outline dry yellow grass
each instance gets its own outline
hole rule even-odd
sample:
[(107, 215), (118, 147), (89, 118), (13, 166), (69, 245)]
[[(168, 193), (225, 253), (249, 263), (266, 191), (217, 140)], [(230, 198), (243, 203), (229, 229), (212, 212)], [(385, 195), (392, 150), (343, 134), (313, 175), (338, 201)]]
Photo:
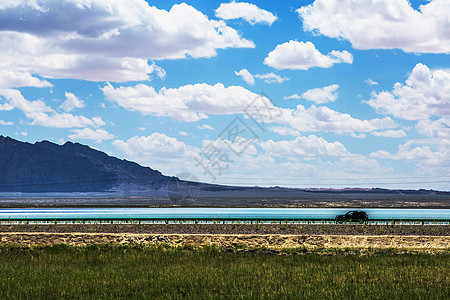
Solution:
[(10, 233), (0, 233), (0, 245), (14, 245), (31, 246), (60, 244), (75, 245), (106, 244), (163, 244), (171, 246), (177, 246), (190, 245), (199, 246), (203, 245), (221, 247), (231, 247), (254, 248), (262, 247), (270, 249), (285, 249), (302, 247), (309, 248), (376, 248), (421, 249), (450, 249), (450, 236), (403, 236), (387, 235), (373, 236), (351, 235), (290, 235), (272, 234), (264, 235), (242, 234), (141, 234), (119, 233), (65, 233), (14, 232)]

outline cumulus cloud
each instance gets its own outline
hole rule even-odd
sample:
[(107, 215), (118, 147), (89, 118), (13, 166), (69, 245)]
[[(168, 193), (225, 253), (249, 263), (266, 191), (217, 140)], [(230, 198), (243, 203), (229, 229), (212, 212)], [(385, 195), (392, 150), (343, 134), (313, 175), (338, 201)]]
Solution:
[(150, 80), (149, 74), (153, 73), (160, 77), (166, 76), (164, 70), (148, 60), (170, 59), (190, 57), (194, 58), (215, 56), (218, 49), (246, 47), (250, 48), (254, 47), (253, 42), (242, 38), (236, 30), (226, 25), (224, 21), (211, 20), (205, 15), (191, 6), (183, 3), (172, 6), (170, 10), (159, 9), (142, 0), (123, 1), (119, 0), (104, 1), (100, 0), (49, 0), (45, 1), (11, 1), (0, 7), (0, 68), (16, 72), (26, 72), (48, 78), (71, 78), (98, 81), (128, 81)]
[(418, 133), (429, 136), (434, 138), (445, 139), (449, 139), (450, 141), (450, 118), (441, 118), (433, 121), (429, 120), (421, 120), (417, 123), (415, 127)]
[(192, 122), (208, 118), (208, 115), (253, 114), (255, 109), (251, 104), (258, 104), (258, 110), (254, 117), (261, 122), (267, 123), (288, 125), (296, 130), (308, 132), (331, 131), (340, 134), (359, 132), (367, 132), (397, 128), (398, 124), (388, 117), (380, 119), (362, 120), (355, 118), (348, 114), (338, 112), (324, 106), (317, 107), (313, 105), (307, 108), (299, 104), (295, 109), (287, 109), (274, 106), (272, 102), (268, 101), (253, 102), (258, 99), (267, 99), (238, 86), (232, 86), (226, 87), (222, 84), (209, 85), (201, 84), (187, 85), (172, 89), (163, 88), (157, 92), (152, 86), (140, 84), (134, 86), (127, 86), (115, 88), (110, 84), (105, 85), (102, 90), (106, 98), (124, 108), (128, 110), (140, 112), (145, 115), (165, 116), (177, 120)]
[(107, 99), (116, 103), (127, 110), (136, 111), (140, 112), (145, 115), (166, 116), (176, 120), (192, 122), (208, 118), (208, 114), (225, 115), (229, 114), (244, 113), (244, 109), (259, 95), (253, 93), (242, 87), (238, 86), (231, 86), (227, 87), (219, 83), (214, 85), (202, 84), (187, 85), (176, 88), (163, 88), (159, 91), (148, 85), (140, 84), (133, 87), (123, 87), (115, 88), (109, 83), (102, 88), (103, 93)]
[(289, 80), (289, 78), (278, 75), (272, 72), (269, 73), (252, 75), (247, 69), (243, 69), (238, 72), (236, 70), (235, 73), (236, 75), (241, 77), (246, 83), (250, 85), (254, 85), (255, 83), (255, 78), (261, 79), (270, 84), (273, 83), (281, 83), (285, 81)]
[[(392, 185), (392, 179), (388, 177), (394, 170), (390, 167), (383, 167), (374, 156), (368, 156), (351, 153), (339, 142), (330, 142), (322, 138), (313, 135), (300, 137), (294, 139), (278, 141), (269, 140), (256, 142), (240, 155), (230, 156), (231, 161), (226, 168), (221, 169), (220, 175), (216, 169), (211, 170), (217, 177), (213, 180), (195, 160), (201, 158), (199, 154), (203, 149), (188, 145), (174, 138), (161, 133), (154, 133), (148, 136), (136, 136), (124, 141), (120, 140), (113, 141), (114, 147), (123, 153), (127, 158), (160, 170), (167, 175), (175, 175), (185, 171), (194, 175), (204, 182), (240, 185), (243, 177), (247, 179), (249, 185), (271, 186), (275, 185), (300, 187), (344, 187), (348, 186), (373, 187), (373, 177), (379, 177), (386, 178), (386, 187), (404, 187), (405, 184)], [(445, 155), (449, 155), (448, 151), (441, 155), (435, 152), (424, 150), (424, 155), (419, 154), (415, 157), (428, 158), (424, 159), (411, 160), (415, 163), (445, 163)], [(232, 153), (228, 146), (221, 140), (212, 141), (208, 140), (202, 140), (202, 148), (212, 143), (220, 149)], [(428, 165), (435, 169), (438, 165)], [(406, 147), (401, 152), (407, 151)], [(414, 188), (418, 186), (409, 185)]]
[(305, 92), (301, 95), (301, 98), (320, 104), (331, 102), (333, 102), (337, 99), (338, 95), (337, 90), (339, 86), (340, 85), (334, 84), (332, 85), (321, 88), (319, 88), (311, 89)]
[(71, 111), (76, 108), (81, 108), (85, 107), (85, 104), (83, 100), (81, 100), (72, 93), (68, 92), (65, 92), (65, 96), (66, 98), (64, 102), (59, 108), (67, 112)]
[(254, 85), (255, 83), (255, 79), (253, 75), (246, 69), (242, 69), (239, 71), (235, 71), (235, 73), (236, 75), (241, 77), (246, 83), (250, 85)]
[(450, 2), (446, 0), (435, 0), (420, 6), (418, 10), (413, 9), (408, 0), (383, 0), (379, 1), (365, 0), (316, 0), (312, 4), (299, 8), (297, 12), (303, 20), (303, 29), (324, 35), (328, 37), (345, 39), (351, 42), (354, 49), (389, 49), (398, 48), (408, 52), (433, 53), (450, 53), (450, 18)]
[(441, 117), (446, 117), (450, 116), (450, 71), (442, 69), (432, 71), (425, 65), (420, 63), (415, 66), (405, 84), (397, 82), (391, 91), (383, 91), (378, 93), (374, 93), (371, 98), (367, 103), (379, 113), (389, 114), (397, 118), (408, 120), (417, 120), (426, 119), (433, 115)]
[(406, 134), (403, 130), (399, 129), (401, 130), (393, 130), (379, 131), (375, 131), (371, 133), (372, 135), (380, 137), (384, 137), (399, 138), (406, 136)]
[(97, 129), (93, 130), (89, 128), (86, 128), (82, 129), (76, 129), (70, 130), (75, 134), (69, 135), (69, 139), (76, 140), (80, 139), (85, 140), (94, 140), (98, 143), (100, 143), (104, 140), (106, 140), (113, 139), (115, 136), (102, 129)]
[[(213, 140), (202, 140), (200, 148), (188, 145), (183, 142), (162, 133), (156, 132), (148, 136), (135, 136), (125, 141), (119, 140), (113, 141), (114, 147), (123, 153), (128, 158), (161, 171), (165, 174), (174, 175), (184, 172), (188, 172), (193, 174), (205, 181), (210, 181), (214, 179), (206, 174), (204, 169), (199, 163), (199, 161), (207, 164), (208, 160), (207, 156), (203, 157), (201, 153), (206, 153), (212, 147), (223, 150), (226, 155), (231, 155), (234, 153), (229, 147), (225, 141), (221, 139)], [(240, 156), (234, 155), (232, 164), (244, 173), (250, 168), (254, 169), (256, 161), (258, 166), (265, 166), (270, 159), (262, 159), (254, 158), (253, 155), (257, 155), (255, 147), (251, 144)], [(239, 163), (234, 164), (235, 160), (239, 160)], [(221, 170), (222, 174), (225, 170)]]
[(301, 95), (295, 94), (289, 96), (283, 97), (283, 98), (287, 100), (292, 99), (306, 99), (306, 100), (314, 102), (318, 104), (322, 104), (330, 102), (334, 102), (337, 99), (338, 95), (337, 90), (339, 87), (339, 85), (335, 84), (321, 88), (316, 88), (308, 90), (302, 94)]
[(299, 131), (286, 126), (272, 126), (270, 129), (274, 132), (284, 136), (298, 136), (302, 134)]
[(172, 137), (170, 137), (162, 133), (155, 132), (148, 136), (136, 136), (132, 137), (126, 141), (118, 140), (113, 141), (112, 143), (116, 148), (133, 157), (141, 156), (143, 157), (150, 156), (156, 159), (177, 158), (184, 155), (191, 150), (195, 150), (195, 148), (190, 149), (186, 144)]
[(270, 12), (266, 10), (260, 8), (253, 4), (244, 2), (236, 2), (234, 1), (229, 3), (222, 3), (216, 10), (216, 17), (226, 20), (237, 19), (241, 18), (253, 25), (258, 23), (262, 23), (270, 25), (278, 18)]
[(30, 101), (24, 98), (20, 91), (12, 89), (0, 89), (0, 100), (5, 100), (8, 102), (0, 106), (0, 110), (6, 106), (7, 110), (18, 109), (24, 113), (27, 118), (31, 119), (30, 125), (36, 125), (48, 127), (64, 128), (81, 127), (92, 126), (97, 127), (102, 126), (106, 123), (99, 117), (95, 117), (91, 119), (87, 118), (87, 117), (65, 113), (58, 113), (48, 106), (41, 100)]
[(0, 70), (0, 88), (7, 88), (30, 87), (40, 87), (38, 88), (47, 87), (52, 87), (51, 83), (45, 80), (35, 77), (31, 74), (27, 72), (14, 71), (6, 70)]
[(167, 175), (175, 175), (181, 172), (196, 172), (193, 170), (199, 170), (194, 158), (198, 156), (199, 148), (188, 145), (183, 142), (179, 141), (175, 138), (168, 136), (162, 133), (155, 132), (148, 136), (134, 136), (125, 141), (117, 139), (112, 142), (113, 146), (118, 150), (125, 154), (125, 157), (141, 164), (155, 168)]
[(334, 50), (326, 55), (322, 54), (319, 50), (318, 51), (312, 42), (300, 42), (292, 40), (290, 41), (276, 46), (276, 48), (268, 54), (263, 63), (279, 70), (285, 69), (298, 70), (307, 70), (314, 67), (329, 68), (338, 63), (346, 63), (351, 64), (353, 61), (353, 55), (346, 51), (338, 51)]
[[(247, 178), (249, 185), (273, 185), (292, 186), (307, 185), (317, 186), (317, 178), (322, 178), (320, 184), (324, 186), (335, 183), (336, 178), (342, 179), (357, 174), (359, 182), (363, 182), (363, 178), (369, 176), (385, 176), (389, 173), (389, 169), (382, 168), (376, 159), (357, 154), (349, 153), (340, 142), (329, 142), (313, 135), (284, 141), (267, 141), (255, 142), (239, 155), (234, 155), (224, 140), (202, 140), (202, 148), (194, 147), (161, 133), (154, 133), (148, 136), (135, 136), (125, 141), (119, 140), (113, 141), (114, 147), (123, 153), (126, 158), (157, 169), (168, 175), (175, 175), (185, 171), (195, 175), (204, 182), (212, 182), (226, 184), (241, 184), (242, 178)], [(200, 166), (196, 160), (204, 157), (199, 154), (206, 147), (210, 147), (211, 143), (220, 150), (229, 155), (230, 163), (219, 171), (215, 169), (210, 170), (216, 175), (215, 179), (206, 173), (204, 168)], [(339, 181), (337, 186), (341, 186), (343, 182)], [(370, 181), (366, 184), (370, 187)], [(354, 182), (350, 178), (349, 182)]]
[(307, 136), (301, 136), (289, 141), (276, 141), (270, 140), (258, 143), (262, 149), (271, 155), (296, 160), (302, 160), (306, 157), (315, 157), (328, 156), (326, 157), (343, 156), (349, 153), (348, 152), (344, 145), (339, 142), (328, 142), (323, 138), (313, 135)]
[(407, 143), (400, 145), (397, 153), (390, 153), (386, 151), (380, 151), (374, 152), (370, 154), (371, 157), (380, 159), (401, 160), (410, 161), (414, 162), (418, 165), (427, 165), (438, 166), (446, 161), (447, 165), (449, 160), (447, 156), (449, 151), (450, 147), (446, 147), (447, 151), (442, 151), (445, 149), (441, 149), (441, 151), (432, 151), (429, 146), (417, 147), (413, 147), (414, 141), (408, 141)]
[(399, 125), (390, 118), (386, 117), (382, 119), (363, 120), (355, 118), (348, 114), (335, 111), (325, 106), (321, 106), (317, 107), (313, 105), (307, 108), (299, 104), (295, 109), (283, 109), (283, 113), (276, 117), (272, 121), (273, 123), (288, 124), (293, 128), (302, 132), (310, 132), (327, 131), (334, 132), (338, 134), (352, 134), (356, 137), (355, 132), (370, 132), (378, 130), (397, 128)]
[(270, 84), (273, 83), (279, 83), (279, 84), (285, 81), (289, 80), (289, 78), (285, 77), (283, 77), (272, 72), (271, 73), (261, 74), (256, 74), (255, 76), (256, 78), (264, 80), (265, 82)]

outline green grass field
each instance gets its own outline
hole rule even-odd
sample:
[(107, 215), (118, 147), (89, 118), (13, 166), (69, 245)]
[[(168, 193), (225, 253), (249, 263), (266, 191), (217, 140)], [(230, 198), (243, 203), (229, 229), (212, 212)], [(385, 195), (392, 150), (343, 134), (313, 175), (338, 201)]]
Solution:
[(373, 253), (369, 255), (344, 255), (338, 252), (327, 255), (311, 253), (300, 255), (295, 254), (279, 255), (262, 252), (228, 252), (213, 248), (205, 248), (197, 250), (167, 248), (103, 246), (74, 247), (60, 246), (37, 248), (0, 247), (0, 299), (7, 299), (171, 299), (212, 299), (216, 298), (235, 299), (450, 299), (450, 254), (411, 254)]

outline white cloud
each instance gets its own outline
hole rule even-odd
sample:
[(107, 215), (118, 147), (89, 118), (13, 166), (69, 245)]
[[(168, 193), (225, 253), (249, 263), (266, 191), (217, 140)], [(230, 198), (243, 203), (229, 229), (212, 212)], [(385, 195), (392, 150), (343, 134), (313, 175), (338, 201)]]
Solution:
[[(195, 160), (204, 157), (198, 154), (204, 149), (191, 146), (161, 133), (154, 133), (149, 136), (136, 136), (126, 141), (116, 140), (112, 143), (116, 149), (124, 153), (126, 158), (157, 169), (168, 175), (176, 175), (183, 172), (193, 174), (204, 182), (212, 182), (226, 184), (242, 185), (242, 178), (246, 178), (247, 185), (274, 186), (272, 185), (304, 187), (312, 186), (329, 187), (336, 187), (355, 186), (355, 179), (359, 187), (361, 182), (368, 182), (364, 186), (372, 187), (373, 180), (363, 179), (369, 177), (385, 177), (393, 170), (390, 168), (382, 168), (376, 159), (358, 154), (349, 153), (340, 142), (329, 142), (317, 136), (302, 137), (286, 141), (270, 141), (256, 142), (239, 155), (233, 155), (229, 147), (220, 139), (214, 141), (202, 140), (202, 147), (213, 145), (228, 155), (231, 163), (218, 170), (213, 167), (209, 170), (216, 176), (216, 182)], [(318, 183), (317, 178), (321, 179)]]
[(25, 131), (23, 131), (19, 133), (21, 134), (21, 135), (26, 137), (27, 135), (28, 137), (28, 133)]
[[(9, 100), (2, 97), (0, 97), (0, 107), (0, 111), (10, 111), (14, 109), (14, 105)], [(1, 102), (5, 102), (6, 100), (6, 103), (1, 103)]]
[(450, 71), (441, 69), (431, 72), (427, 66), (419, 63), (414, 68), (405, 84), (397, 82), (394, 86), (392, 91), (383, 91), (378, 93), (374, 93), (371, 98), (367, 103), (379, 113), (389, 114), (397, 118), (408, 120), (415, 120), (426, 119), (433, 115), (442, 117), (446, 117), (450, 116)]
[(297, 130), (293, 129), (289, 127), (283, 126), (273, 126), (269, 128), (274, 132), (284, 136), (298, 136), (302, 134)]
[(211, 20), (205, 15), (193, 7), (184, 3), (174, 5), (168, 11), (151, 6), (144, 0), (112, 0), (108, 1), (98, 0), (49, 0), (40, 2), (37, 6), (35, 1), (25, 2), (15, 1), (0, 7), (0, 45), (0, 69), (16, 72), (26, 72), (48, 78), (70, 78), (97, 81), (128, 81), (150, 80), (149, 74), (153, 73), (162, 78), (166, 75), (164, 70), (147, 60), (171, 59), (190, 57), (196, 58), (216, 56), (216, 49), (235, 48), (254, 48), (254, 43), (241, 37), (236, 30), (226, 25), (224, 21)]
[(159, 66), (158, 67), (155, 63), (151, 63), (153, 64), (149, 66), (149, 74), (154, 73), (161, 79), (165, 79), (166, 77), (166, 73), (164, 69)]
[[(106, 98), (118, 104), (127, 110), (138, 111), (146, 115), (165, 116), (177, 120), (192, 122), (208, 118), (208, 114), (219, 115), (252, 113), (253, 106), (247, 111), (246, 108), (260, 96), (238, 86), (227, 87), (219, 83), (215, 85), (201, 84), (187, 85), (172, 89), (162, 88), (158, 93), (154, 88), (147, 85), (140, 84), (133, 87), (123, 87), (115, 88), (110, 84), (105, 85), (102, 89)], [(317, 107), (313, 105), (307, 109), (300, 104), (294, 109), (285, 109), (273, 106), (272, 102), (264, 101), (266, 106), (262, 110), (261, 102), (256, 118), (263, 122), (277, 124), (290, 125), (293, 129), (304, 132), (331, 131), (340, 134), (351, 134), (357, 132), (367, 132), (397, 128), (398, 124), (388, 117), (382, 119), (362, 120), (354, 118), (348, 114), (338, 112), (324, 106)]]
[(255, 77), (259, 79), (263, 79), (265, 82), (270, 84), (273, 83), (281, 83), (290, 79), (286, 77), (283, 77), (272, 72), (271, 73), (261, 74), (256, 74)]
[(71, 111), (76, 108), (81, 108), (85, 107), (85, 104), (83, 100), (81, 100), (72, 93), (68, 92), (65, 92), (65, 96), (66, 98), (64, 102), (59, 108), (67, 112)]
[(148, 136), (136, 136), (132, 137), (126, 141), (119, 140), (115, 140), (112, 142), (113, 146), (132, 157), (141, 157), (145, 160), (146, 159), (163, 160), (171, 158), (177, 158), (186, 156), (186, 153), (196, 149), (193, 147), (187, 146), (186, 144), (164, 134), (155, 132)]
[(366, 83), (370, 85), (370, 86), (377, 85), (380, 83), (376, 82), (370, 78), (368, 78), (368, 79), (364, 81)]
[(362, 133), (359, 133), (352, 132), (348, 133), (342, 133), (342, 134), (351, 136), (352, 137), (362, 139), (366, 137), (366, 134)]
[(114, 140), (112, 143), (115, 148), (125, 154), (126, 158), (137, 162), (141, 164), (158, 170), (167, 175), (175, 175), (184, 172), (193, 172), (198, 169), (197, 163), (195, 162), (194, 158), (198, 156), (200, 149), (186, 144), (162, 133), (155, 132), (148, 136), (135, 136), (130, 138), (126, 141), (118, 140)]
[(264, 23), (270, 25), (278, 18), (270, 12), (266, 10), (260, 8), (253, 4), (249, 3), (241, 2), (236, 2), (234, 1), (229, 3), (223, 3), (217, 8), (215, 12), (217, 17), (225, 20), (236, 19), (241, 18), (248, 22), (252, 25), (259, 23)]
[(312, 101), (318, 104), (321, 104), (329, 102), (333, 102), (337, 99), (338, 95), (337, 90), (339, 86), (340, 85), (335, 84), (321, 88), (310, 89), (302, 94), (301, 97), (307, 100)]
[(293, 94), (293, 95), (283, 97), (283, 99), (287, 99), (285, 100), (292, 99), (302, 99), (302, 96), (301, 96), (297, 94)]
[[(397, 128), (399, 125), (390, 118), (388, 117), (381, 119), (362, 120), (355, 118), (348, 114), (335, 111), (325, 106), (321, 106), (317, 107), (313, 105), (307, 108), (299, 104), (295, 109), (283, 109), (283, 113), (277, 117), (273, 118), (272, 123), (288, 124), (293, 128), (302, 132), (330, 131), (339, 134), (353, 134), (356, 132), (370, 132), (378, 130)], [(358, 137), (356, 134), (352, 136)]]
[(276, 141), (270, 140), (258, 143), (268, 154), (280, 157), (296, 160), (303, 160), (306, 158), (327, 156), (326, 157), (346, 156), (348, 152), (344, 145), (339, 142), (328, 142), (322, 138), (312, 135), (308, 136), (301, 136), (297, 137), (293, 140), (287, 141)]
[[(191, 146), (174, 138), (161, 133), (156, 132), (148, 136), (134, 136), (126, 141), (116, 140), (112, 142), (113, 146), (118, 150), (124, 153), (127, 158), (159, 170), (165, 174), (174, 175), (184, 172), (195, 174), (199, 178), (206, 175), (205, 171), (198, 162), (206, 159), (199, 154), (212, 145), (224, 151), (228, 154), (234, 153), (225, 142), (220, 138), (214, 141), (208, 140), (201, 141), (202, 148)], [(234, 156), (241, 162), (240, 166), (244, 167), (245, 162), (245, 158), (249, 158), (256, 153), (255, 147), (251, 145), (239, 156)], [(205, 181), (212, 180), (209, 176)], [(248, 164), (251, 165), (254, 160)]]
[(415, 127), (418, 133), (436, 138), (443, 139), (449, 139), (450, 141), (450, 118), (441, 118), (434, 121), (428, 120), (422, 120), (417, 123)]
[(227, 87), (219, 83), (214, 85), (202, 84), (187, 85), (176, 88), (163, 88), (158, 92), (151, 86), (140, 84), (133, 87), (123, 87), (115, 88), (109, 83), (101, 89), (106, 98), (116, 103), (127, 110), (138, 111), (146, 115), (166, 116), (176, 120), (192, 122), (208, 118), (208, 114), (226, 115), (229, 114), (244, 113), (244, 109), (259, 95), (253, 93), (242, 87), (238, 86), (231, 86)]
[(0, 125), (6, 126), (10, 126), (14, 125), (14, 123), (10, 121), (8, 122), (1, 120), (0, 121)]
[[(202, 140), (202, 144), (201, 155), (203, 159), (210, 160), (212, 156), (210, 154), (224, 154), (228, 155), (229, 160), (235, 160), (239, 158), (239, 156), (256, 155), (258, 151), (255, 146), (256, 138), (252, 138), (241, 135), (231, 136), (227, 136), (227, 134), (222, 134), (224, 135), (220, 136), (215, 140)], [(242, 145), (246, 145), (241, 148), (239, 147)], [(235, 151), (240, 153), (236, 155)]]
[(253, 76), (247, 69), (243, 69), (238, 72), (236, 70), (235, 73), (236, 75), (241, 77), (246, 83), (250, 85), (254, 85), (255, 83), (255, 78), (261, 79), (270, 84), (273, 83), (281, 83), (290, 79), (286, 77), (283, 77), (272, 72), (263, 74), (257, 74)]
[(236, 75), (241, 77), (246, 83), (250, 85), (254, 85), (255, 84), (255, 80), (253, 75), (246, 69), (242, 69), (239, 71), (235, 71), (235, 73)]
[(205, 125), (200, 125), (196, 128), (203, 130), (204, 129), (209, 130), (213, 130), (215, 129), (211, 126), (207, 124), (203, 124)]
[(353, 47), (357, 49), (389, 49), (398, 48), (408, 52), (435, 53), (450, 53), (450, 18), (450, 2), (446, 0), (435, 0), (421, 6), (415, 11), (407, 0), (382, 0), (378, 1), (364, 0), (317, 0), (312, 4), (296, 10), (303, 20), (303, 29), (334, 38), (342, 38), (351, 42)]
[(27, 72), (14, 71), (6, 70), (0, 70), (0, 88), (29, 87), (52, 87), (52, 84), (45, 80), (35, 77), (31, 74)]
[(179, 131), (178, 134), (182, 136), (187, 136), (190, 134), (184, 131)]
[(26, 100), (18, 90), (10, 89), (0, 89), (0, 100), (3, 98), (8, 102), (3, 105), (8, 105), (7, 108), (13, 109), (15, 108), (20, 110), (24, 113), (26, 117), (32, 120), (30, 125), (36, 125), (48, 127), (64, 128), (81, 127), (92, 126), (97, 127), (102, 126), (106, 123), (99, 117), (95, 117), (91, 119), (82, 116), (78, 116), (66, 113), (58, 113), (48, 106), (41, 100), (30, 101)]
[(442, 151), (432, 151), (429, 146), (419, 147), (412, 147), (415, 141), (408, 141), (407, 143), (400, 145), (397, 153), (390, 153), (386, 151), (379, 151), (371, 153), (370, 156), (376, 158), (382, 159), (399, 160), (411, 161), (416, 163), (418, 165), (427, 165), (438, 166), (444, 163), (448, 164), (449, 159), (447, 156), (448, 150), (450, 147), (447, 147), (447, 153), (441, 150)]
[(406, 134), (403, 130), (399, 129), (401, 130), (393, 130), (379, 131), (375, 131), (371, 133), (372, 135), (380, 137), (384, 137), (399, 138), (406, 136)]
[(326, 55), (322, 54), (319, 50), (318, 51), (312, 42), (300, 42), (292, 40), (291, 41), (277, 45), (273, 51), (268, 54), (263, 63), (279, 70), (285, 69), (298, 70), (307, 70), (314, 67), (329, 68), (338, 63), (346, 63), (351, 64), (353, 61), (353, 57), (348, 51), (332, 51)]
[[(124, 153), (127, 158), (159, 170), (165, 174), (170, 175), (174, 175), (185, 172), (194, 174), (199, 178), (203, 177), (201, 181), (210, 181), (213, 179), (205, 174), (205, 169), (199, 164), (199, 160), (208, 163), (208, 159), (200, 155), (202, 151), (209, 153), (207, 149), (212, 149), (211, 146), (223, 150), (226, 155), (231, 155), (234, 153), (229, 147), (223, 139), (212, 140), (201, 140), (202, 148), (191, 146), (174, 138), (161, 133), (156, 132), (148, 136), (134, 136), (126, 141), (116, 140), (112, 143), (116, 149)], [(252, 144), (239, 156), (233, 156), (233, 164), (236, 158), (240, 162), (235, 165), (241, 169), (251, 167), (255, 160), (248, 161), (252, 156), (256, 154), (256, 149)], [(209, 168), (216, 168), (211, 166)]]
[(353, 55), (347, 51), (341, 51), (333, 50), (326, 56), (330, 57), (335, 64), (339, 63), (343, 63), (352, 64), (353, 62)]
[[(362, 186), (361, 182), (367, 182), (365, 186), (373, 187), (373, 179), (366, 179), (369, 174), (377, 174), (384, 178), (388, 177), (386, 175), (392, 172), (392, 168), (382, 168), (377, 160), (360, 154), (351, 153), (339, 158), (338, 162), (328, 163), (327, 167), (333, 172), (342, 174), (340, 177), (336, 176), (333, 178), (339, 178), (343, 179), (354, 174), (358, 176), (357, 178), (350, 179), (346, 182), (346, 186), (353, 186), (360, 187)], [(333, 174), (329, 174), (330, 178), (332, 178)], [(389, 179), (385, 180), (390, 184), (389, 183)], [(355, 185), (355, 180), (357, 182)]]
[(69, 139), (76, 140), (80, 139), (85, 140), (94, 140), (98, 143), (102, 142), (104, 140), (113, 139), (115, 136), (102, 129), (99, 129), (93, 130), (89, 128), (86, 128), (82, 129), (76, 129), (70, 130), (75, 134), (69, 135)]

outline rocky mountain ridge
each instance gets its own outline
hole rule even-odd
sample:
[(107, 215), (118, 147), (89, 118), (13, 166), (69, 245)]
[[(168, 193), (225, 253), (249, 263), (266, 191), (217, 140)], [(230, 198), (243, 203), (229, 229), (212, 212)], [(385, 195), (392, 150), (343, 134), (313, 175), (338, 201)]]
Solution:
[(33, 144), (16, 140), (9, 137), (0, 136), (0, 192), (106, 192), (130, 190), (158, 190), (166, 187), (168, 181), (172, 178), (163, 175), (158, 171), (150, 168), (141, 166), (133, 162), (112, 157), (102, 152), (78, 143), (66, 142), (63, 146), (47, 141), (37, 142)]
[(94, 192), (127, 195), (166, 196), (170, 198), (233, 197), (260, 199), (265, 197), (288, 198), (309, 198), (321, 195), (327, 195), (331, 198), (338, 197), (334, 195), (450, 195), (450, 192), (443, 192), (431, 190), (405, 190), (370, 188), (346, 188), (342, 189), (266, 187), (231, 186), (184, 181), (174, 177), (166, 176), (157, 170), (127, 160), (123, 160), (110, 156), (103, 152), (78, 143), (66, 142), (63, 146), (48, 141), (44, 141), (32, 143), (24, 142), (0, 135), (0, 193), (87, 193)]

